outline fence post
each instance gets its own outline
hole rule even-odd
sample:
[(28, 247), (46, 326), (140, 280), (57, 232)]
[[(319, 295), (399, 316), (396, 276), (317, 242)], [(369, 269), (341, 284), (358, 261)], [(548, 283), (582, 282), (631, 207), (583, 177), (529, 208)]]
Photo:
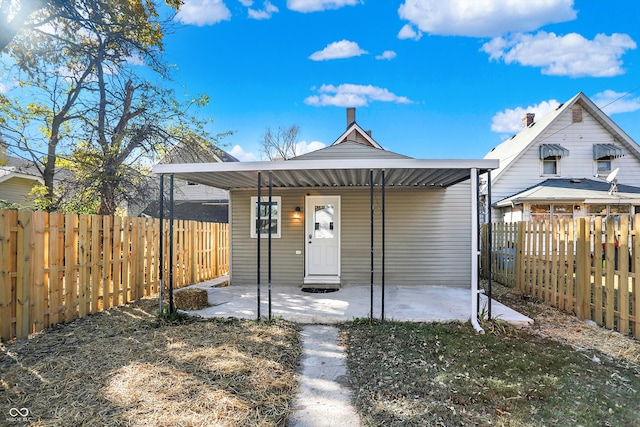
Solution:
[(525, 271), (524, 269), (525, 265), (524, 261), (525, 257), (526, 231), (526, 223), (523, 221), (519, 221), (517, 224), (516, 241), (516, 247), (514, 253), (514, 265), (516, 269), (517, 274), (516, 279), (516, 286), (518, 290), (522, 293), (525, 277)]
[(630, 215), (620, 215), (619, 224), (619, 230), (620, 236), (618, 240), (618, 268), (618, 308), (619, 314), (618, 331), (623, 334), (629, 334), (629, 311), (630, 307), (629, 288), (629, 244), (628, 242), (629, 236), (628, 232)]
[(44, 263), (45, 257), (45, 218), (48, 214), (45, 212), (33, 212), (32, 216), (33, 220), (33, 227), (32, 232), (33, 237), (32, 246), (33, 250), (31, 252), (33, 256), (29, 263), (31, 270), (32, 268), (34, 293), (33, 297), (33, 316), (32, 321), (34, 325), (33, 328), (34, 333), (45, 329), (44, 315), (45, 309), (49, 305), (44, 303), (48, 301), (48, 294), (45, 290), (45, 267)]
[(576, 300), (575, 311), (578, 318), (583, 319), (587, 319), (591, 318), (590, 306), (591, 296), (591, 288), (590, 279), (591, 275), (590, 256), (590, 239), (588, 238), (590, 234), (590, 228), (587, 224), (587, 218), (580, 218), (576, 221), (578, 226), (576, 244), (577, 244), (576, 253), (577, 257), (575, 270), (576, 278), (576, 290), (575, 288)]

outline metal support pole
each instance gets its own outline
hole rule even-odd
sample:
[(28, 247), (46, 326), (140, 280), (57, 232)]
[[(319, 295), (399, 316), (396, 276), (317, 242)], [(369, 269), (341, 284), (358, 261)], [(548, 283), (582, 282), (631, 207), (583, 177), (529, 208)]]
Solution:
[[(476, 198), (476, 205), (477, 207), (475, 217), (476, 223), (479, 225), (477, 230), (476, 237), (478, 243), (475, 249), (479, 253), (481, 253), (481, 238), (480, 215), (480, 191), (479, 191), (481, 183), (480, 182), (480, 171), (478, 170), (475, 175), (477, 185)], [(476, 295), (476, 303), (477, 311), (480, 312), (481, 300), (480, 291)], [(477, 277), (478, 284), (480, 285), (481, 274), (480, 273), (481, 267), (479, 262), (479, 267), (475, 273)]]
[(258, 172), (257, 202), (256, 210), (255, 215), (257, 216), (253, 219), (256, 223), (257, 245), (257, 321), (260, 321), (261, 314), (260, 307), (260, 280), (261, 242), (261, 225), (260, 221), (261, 213), (261, 172)]
[(169, 245), (169, 314), (173, 314), (175, 310), (173, 296), (173, 283), (174, 261), (174, 190), (174, 176), (172, 173), (170, 176), (170, 182), (169, 217), (170, 221), (169, 240), (170, 238)]
[[(492, 317), (492, 270), (491, 264), (492, 256), (492, 225), (491, 202), (491, 175), (490, 171), (487, 171), (487, 207), (488, 211), (487, 216), (488, 225), (487, 238), (487, 252), (488, 260), (487, 265), (488, 287), (488, 317), (490, 321)], [(515, 248), (514, 250), (514, 260), (515, 258)], [(514, 264), (515, 266), (515, 259)]]
[(160, 228), (159, 243), (159, 268), (158, 272), (159, 284), (159, 313), (161, 317), (163, 314), (163, 289), (164, 267), (164, 175), (160, 175), (160, 182), (159, 215)]
[(381, 276), (381, 319), (384, 323), (385, 315), (385, 230), (386, 225), (385, 222), (385, 170), (382, 170), (382, 177), (381, 192), (382, 214), (381, 220), (382, 232), (382, 256), (381, 263), (382, 261), (381, 269), (382, 267)]
[(268, 268), (268, 320), (271, 321), (272, 315), (272, 298), (271, 294), (272, 288), (272, 171), (269, 171), (268, 186), (269, 184), (268, 193), (268, 201), (269, 205), (268, 212)]
[(370, 177), (369, 181), (370, 185), (370, 321), (373, 322), (373, 315), (374, 273), (374, 193), (373, 186), (374, 188), (373, 177), (373, 170), (370, 170)]

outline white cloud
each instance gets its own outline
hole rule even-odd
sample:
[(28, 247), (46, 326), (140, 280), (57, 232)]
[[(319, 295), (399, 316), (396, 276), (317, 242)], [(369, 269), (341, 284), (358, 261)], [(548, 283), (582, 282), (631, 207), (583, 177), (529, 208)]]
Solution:
[(523, 128), (522, 121), (523, 116), (527, 113), (535, 113), (535, 121), (539, 121), (543, 117), (557, 108), (560, 104), (557, 100), (553, 99), (548, 101), (543, 101), (536, 105), (525, 107), (517, 107), (513, 109), (507, 109), (496, 114), (492, 119), (491, 130), (500, 133), (509, 133), (511, 134), (519, 132)]
[(307, 143), (306, 141), (303, 141), (296, 143), (295, 148), (296, 155), (301, 155), (310, 152), (318, 150), (326, 147), (326, 144), (319, 141), (314, 141)]
[(1, 82), (0, 83), (0, 94), (7, 93), (9, 90), (9, 86)]
[(375, 58), (378, 60), (389, 60), (393, 59), (397, 56), (395, 52), (390, 50), (386, 50), (381, 54), (376, 56)]
[(239, 1), (243, 6), (248, 7), (252, 6), (254, 2), (252, 1), (254, 0), (239, 0)]
[(270, 19), (274, 13), (280, 12), (278, 11), (280, 10), (269, 1), (267, 0), (263, 3), (263, 10), (258, 10), (250, 8), (248, 10), (248, 14), (249, 18), (259, 20)]
[(225, 4), (222, 0), (185, 0), (177, 16), (177, 20), (185, 24), (192, 24), (198, 26), (212, 25), (222, 21), (231, 19), (231, 13)]
[(418, 31), (417, 32), (411, 24), (405, 24), (401, 29), (398, 34), (397, 37), (400, 39), (407, 39), (418, 40), (423, 36), (422, 32)]
[(138, 54), (136, 53), (126, 58), (126, 62), (131, 65), (140, 66), (144, 65), (144, 59)]
[(363, 2), (361, 0), (287, 0), (287, 7), (291, 10), (304, 13), (322, 11), (330, 9), (337, 9), (346, 6), (353, 6)]
[(235, 145), (232, 150), (229, 151), (229, 154), (241, 161), (256, 161), (257, 157), (254, 152), (248, 152), (238, 145)]
[(493, 37), (512, 32), (520, 32), (533, 31), (547, 24), (569, 21), (576, 18), (577, 12), (573, 7), (574, 0), (446, 0), (405, 0), (398, 10), (399, 17), (408, 21), (424, 32), (436, 35), (450, 35), (480, 37)]
[(640, 97), (632, 97), (630, 93), (626, 92), (616, 92), (612, 90), (606, 90), (593, 96), (592, 99), (597, 106), (609, 115), (620, 113), (632, 112), (640, 110)]
[(367, 54), (368, 52), (360, 48), (356, 42), (345, 40), (338, 41), (328, 44), (323, 50), (314, 52), (313, 54), (309, 56), (310, 60), (318, 61), (347, 58)]
[(308, 97), (304, 100), (305, 104), (315, 106), (325, 106), (356, 107), (365, 106), (372, 102), (389, 102), (407, 104), (413, 101), (403, 96), (398, 96), (394, 94), (387, 89), (369, 85), (342, 84), (338, 86), (324, 84), (317, 90), (320, 95), (313, 95)]
[(589, 40), (578, 34), (572, 33), (560, 37), (553, 33), (540, 32), (536, 34), (515, 34), (509, 37), (493, 39), (482, 46), (481, 50), (489, 54), (491, 60), (502, 60), (507, 64), (515, 62), (525, 66), (540, 67), (543, 74), (576, 77), (588, 76), (593, 77), (609, 77), (623, 74), (621, 57), (626, 51), (638, 47), (629, 35), (615, 33), (610, 36), (598, 33), (593, 40)]

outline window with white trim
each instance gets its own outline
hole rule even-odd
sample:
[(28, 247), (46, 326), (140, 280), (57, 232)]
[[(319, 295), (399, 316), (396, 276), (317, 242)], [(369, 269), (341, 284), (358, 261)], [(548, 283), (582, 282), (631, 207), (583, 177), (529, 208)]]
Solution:
[(257, 238), (257, 231), (260, 230), (261, 238), (268, 238), (269, 228), (271, 228), (272, 238), (281, 238), (281, 196), (272, 196), (271, 207), (271, 223), (269, 227), (269, 200), (268, 196), (262, 197), (259, 206), (257, 196), (253, 196), (251, 199), (251, 225), (250, 238)]

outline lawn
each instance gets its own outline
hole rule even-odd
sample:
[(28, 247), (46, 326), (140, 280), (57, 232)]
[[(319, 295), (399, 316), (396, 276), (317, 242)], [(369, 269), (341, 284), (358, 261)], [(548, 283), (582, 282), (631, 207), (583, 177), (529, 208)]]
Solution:
[(301, 350), (296, 325), (280, 321), (270, 324), (236, 320), (217, 320), (177, 319), (169, 321), (156, 317), (157, 300), (148, 299), (94, 315), (37, 334), (30, 338), (0, 345), (0, 425), (23, 425), (21, 415), (15, 409), (27, 408), (31, 426), (105, 426), (109, 425), (146, 426), (283, 426), (290, 411), (289, 405), (296, 389), (296, 364)]
[[(572, 316), (558, 312), (549, 315), (550, 309), (533, 302), (520, 304), (520, 310), (536, 319), (536, 326), (519, 330), (512, 329), (498, 322), (493, 329), (494, 333), (478, 335), (468, 323), (431, 324), (387, 322), (370, 326), (367, 321), (355, 321), (344, 325), (343, 334), (348, 350), (348, 363), (357, 406), (366, 425), (377, 426), (449, 426), (472, 425), (517, 426), (640, 426), (640, 370), (637, 364), (640, 346), (637, 341), (587, 325), (574, 318), (566, 321), (574, 330), (553, 334), (553, 326), (546, 325), (550, 316), (565, 318)], [(598, 350), (599, 343), (615, 341), (622, 345), (607, 344)], [(601, 340), (594, 339), (590, 334), (609, 337)]]

